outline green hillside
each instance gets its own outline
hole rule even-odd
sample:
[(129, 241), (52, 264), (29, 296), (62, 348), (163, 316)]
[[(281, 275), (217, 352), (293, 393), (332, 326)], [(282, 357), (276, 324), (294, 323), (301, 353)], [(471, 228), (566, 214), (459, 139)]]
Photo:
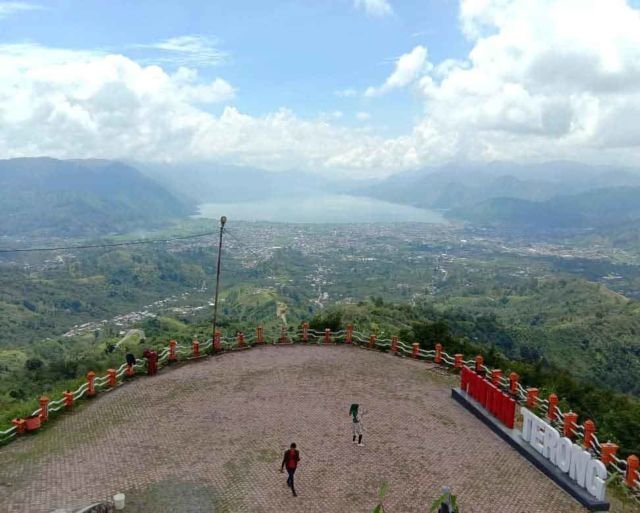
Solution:
[(0, 233), (6, 236), (28, 236), (83, 237), (126, 232), (136, 229), (148, 229), (161, 226), (168, 221), (191, 213), (190, 207), (161, 186), (131, 167), (118, 162), (93, 160), (66, 161), (47, 158), (25, 158), (21, 159), (0, 160), (0, 203), (4, 209), (0, 222)]
[(449, 217), (467, 220), (475, 224), (496, 225), (521, 228), (529, 228), (546, 230), (559, 228), (564, 229), (591, 229), (606, 226), (613, 226), (640, 220), (640, 187), (619, 187), (594, 190), (575, 195), (555, 197), (545, 201), (532, 201), (514, 198), (494, 198), (472, 205), (465, 206), (454, 209), (448, 213)]

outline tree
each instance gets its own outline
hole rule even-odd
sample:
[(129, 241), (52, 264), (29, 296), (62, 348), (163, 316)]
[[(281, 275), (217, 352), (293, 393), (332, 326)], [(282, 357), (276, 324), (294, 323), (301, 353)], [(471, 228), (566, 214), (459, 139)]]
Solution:
[(26, 360), (25, 364), (25, 368), (30, 371), (34, 371), (39, 369), (42, 368), (43, 364), (42, 360), (38, 358), (30, 358)]
[(338, 310), (330, 312), (324, 314), (320, 314), (315, 316), (309, 321), (309, 325), (310, 329), (318, 331), (324, 331), (324, 329), (328, 328), (332, 331), (340, 331), (342, 324), (342, 312)]

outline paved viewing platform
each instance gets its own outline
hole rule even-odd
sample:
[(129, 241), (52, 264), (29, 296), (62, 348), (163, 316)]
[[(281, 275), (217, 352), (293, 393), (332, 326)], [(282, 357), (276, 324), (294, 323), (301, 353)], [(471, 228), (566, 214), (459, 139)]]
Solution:
[[(77, 412), (63, 415), (42, 432), (22, 438), (0, 450), (0, 510), (9, 513), (48, 513), (56, 509), (81, 507), (123, 491), (126, 495), (125, 513), (268, 512), (370, 513), (375, 505), (380, 482), (390, 482), (384, 510), (390, 513), (425, 513), (444, 485), (451, 486), (465, 513), (572, 513), (586, 510), (451, 398), (451, 388), (459, 381), (454, 376), (431, 370), (432, 364), (353, 347), (337, 346), (268, 346), (193, 362), (127, 383), (84, 404)], [(302, 457), (295, 479), (298, 497), (293, 498), (286, 484), (286, 475), (279, 472), (282, 454), (291, 442), (296, 442)], [(364, 448), (352, 445), (349, 406), (356, 401), (364, 407)]]

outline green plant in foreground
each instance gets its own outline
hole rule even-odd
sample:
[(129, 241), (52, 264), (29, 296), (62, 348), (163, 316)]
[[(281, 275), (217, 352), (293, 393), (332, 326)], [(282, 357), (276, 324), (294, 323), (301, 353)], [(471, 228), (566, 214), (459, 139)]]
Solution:
[(444, 510), (450, 513), (460, 513), (457, 503), (457, 497), (451, 493), (447, 489), (441, 496), (434, 500), (430, 508), (429, 512), (432, 513), (436, 512), (440, 513), (440, 506), (448, 500), (450, 506), (450, 510)]
[(380, 503), (374, 508), (373, 513), (384, 513), (384, 510), (383, 501), (388, 491), (388, 483), (385, 481), (383, 481), (380, 486), (378, 494), (379, 496)]

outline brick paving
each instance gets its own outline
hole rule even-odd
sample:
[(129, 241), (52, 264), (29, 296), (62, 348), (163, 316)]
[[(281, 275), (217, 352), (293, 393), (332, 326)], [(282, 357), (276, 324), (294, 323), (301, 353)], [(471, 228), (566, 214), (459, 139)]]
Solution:
[[(387, 479), (390, 487), (384, 510), (390, 513), (425, 513), (444, 483), (452, 487), (466, 513), (585, 512), (583, 508), (449, 397), (453, 378), (428, 370), (429, 364), (350, 347), (262, 347), (198, 361), (126, 384), (89, 402), (81, 411), (63, 415), (42, 433), (24, 438), (0, 450), (0, 511), (4, 513), (45, 513), (60, 508), (76, 508), (124, 491), (128, 502), (125, 512), (143, 513), (224, 512), (370, 513), (375, 505), (379, 483)], [(292, 497), (279, 470), (283, 450), (294, 440), (302, 457), (296, 477), (297, 498)], [(364, 420), (365, 448), (352, 445), (348, 409), (351, 402), (361, 403), (368, 412)]]

